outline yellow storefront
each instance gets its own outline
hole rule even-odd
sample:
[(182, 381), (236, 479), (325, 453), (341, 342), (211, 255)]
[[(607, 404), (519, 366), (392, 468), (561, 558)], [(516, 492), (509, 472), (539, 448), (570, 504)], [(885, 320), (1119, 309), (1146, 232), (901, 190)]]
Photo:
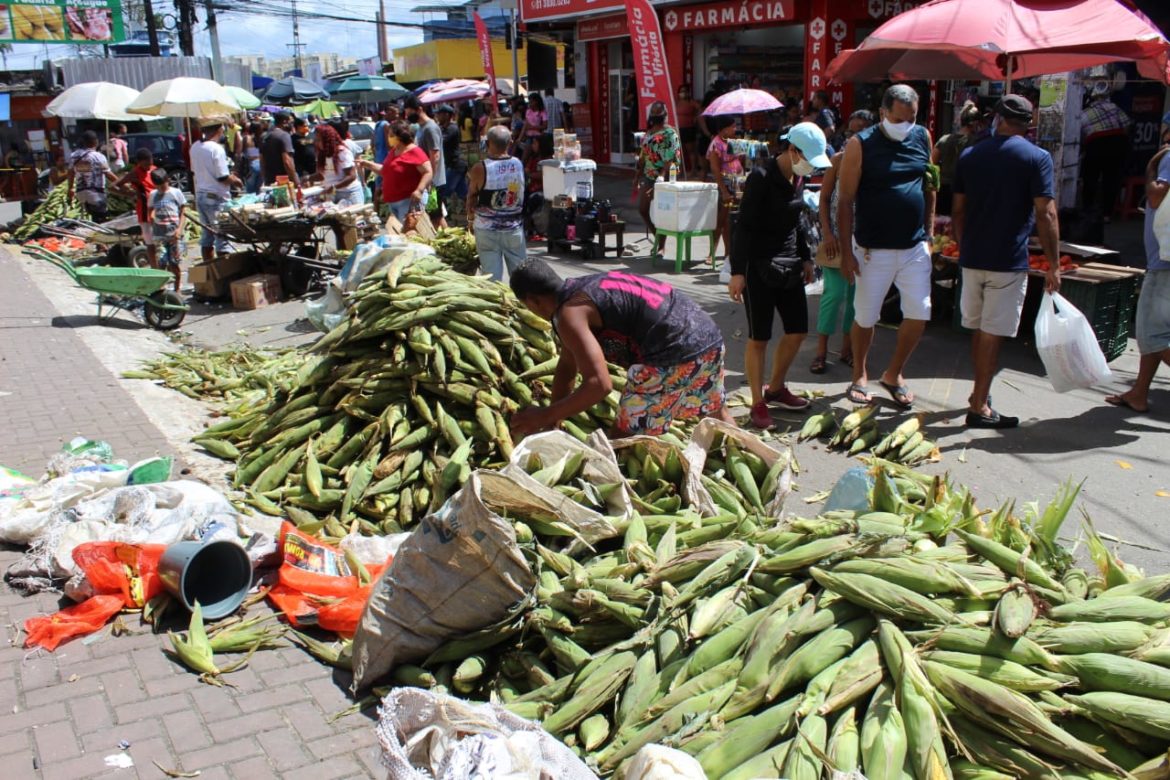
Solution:
[[(484, 74), (478, 43), (475, 39), (441, 39), (394, 50), (395, 80), (404, 84), (459, 78), (483, 79)], [(498, 77), (511, 79), (512, 74), (512, 53), (503, 42), (492, 41), (493, 57)], [(519, 62), (520, 78), (526, 77), (526, 57), (520, 52)]]

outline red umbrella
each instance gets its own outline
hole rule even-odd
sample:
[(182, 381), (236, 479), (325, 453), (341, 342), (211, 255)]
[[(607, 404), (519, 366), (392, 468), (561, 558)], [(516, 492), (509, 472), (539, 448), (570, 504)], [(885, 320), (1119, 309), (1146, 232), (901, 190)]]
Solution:
[(1144, 15), (1117, 0), (934, 0), (897, 16), (876, 29), (857, 49), (843, 51), (830, 63), (825, 76), (838, 82), (881, 79), (906, 80), (919, 79), (1000, 80), (1071, 71), (1117, 61), (1136, 61), (1141, 75), (1170, 84), (1170, 43)]

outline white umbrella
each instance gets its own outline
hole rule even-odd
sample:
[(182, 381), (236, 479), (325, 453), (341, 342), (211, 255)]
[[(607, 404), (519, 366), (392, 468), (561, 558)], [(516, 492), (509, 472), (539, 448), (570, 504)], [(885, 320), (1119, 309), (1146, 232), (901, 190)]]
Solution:
[(125, 110), (152, 115), (185, 118), (194, 118), (239, 113), (242, 109), (226, 88), (212, 80), (188, 77), (181, 77), (153, 83), (146, 87)]
[(127, 112), (125, 108), (141, 94), (132, 88), (107, 82), (88, 82), (71, 86), (51, 101), (46, 108), (44, 113), (51, 116), (76, 119), (90, 119), (110, 121), (128, 121), (147, 120), (156, 118)]

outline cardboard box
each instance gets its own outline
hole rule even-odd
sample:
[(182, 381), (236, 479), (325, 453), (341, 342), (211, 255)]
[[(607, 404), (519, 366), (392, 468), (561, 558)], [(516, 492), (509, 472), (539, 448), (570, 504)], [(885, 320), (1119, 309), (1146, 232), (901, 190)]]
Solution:
[(210, 299), (226, 297), (230, 292), (230, 285), (232, 281), (248, 273), (253, 268), (254, 258), (248, 253), (233, 253), (206, 263), (199, 263), (188, 268), (187, 273), (188, 279), (193, 285), (197, 296)]
[(279, 276), (272, 274), (258, 274), (231, 282), (231, 295), (234, 308), (242, 310), (250, 310), (280, 302), (281, 298), (281, 286)]

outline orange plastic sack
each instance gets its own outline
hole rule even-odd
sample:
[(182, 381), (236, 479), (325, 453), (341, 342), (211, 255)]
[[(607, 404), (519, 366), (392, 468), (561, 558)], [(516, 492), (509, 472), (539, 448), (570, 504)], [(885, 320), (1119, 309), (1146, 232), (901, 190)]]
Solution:
[(340, 550), (298, 530), (291, 523), (282, 524), (280, 537), (282, 561), (278, 574), (279, 582), (267, 594), (275, 606), (283, 612), (295, 627), (315, 626), (347, 636), (354, 633), (373, 585), (389, 561), (377, 566), (365, 565), (371, 581), (363, 587)]
[(163, 590), (158, 573), (158, 564), (166, 545), (140, 545), (116, 542), (88, 542), (77, 546), (72, 553), (74, 561), (85, 574), (96, 595), (82, 603), (62, 610), (52, 615), (32, 617), (25, 622), (26, 647), (37, 645), (51, 651), (68, 638), (92, 633), (103, 627), (107, 621), (124, 608), (139, 608)]
[(52, 615), (35, 616), (25, 621), (24, 628), (26, 634), (25, 647), (37, 645), (51, 651), (55, 650), (62, 642), (72, 637), (90, 634), (100, 629), (123, 608), (123, 598), (119, 595), (110, 594), (95, 596), (80, 604), (66, 608)]

